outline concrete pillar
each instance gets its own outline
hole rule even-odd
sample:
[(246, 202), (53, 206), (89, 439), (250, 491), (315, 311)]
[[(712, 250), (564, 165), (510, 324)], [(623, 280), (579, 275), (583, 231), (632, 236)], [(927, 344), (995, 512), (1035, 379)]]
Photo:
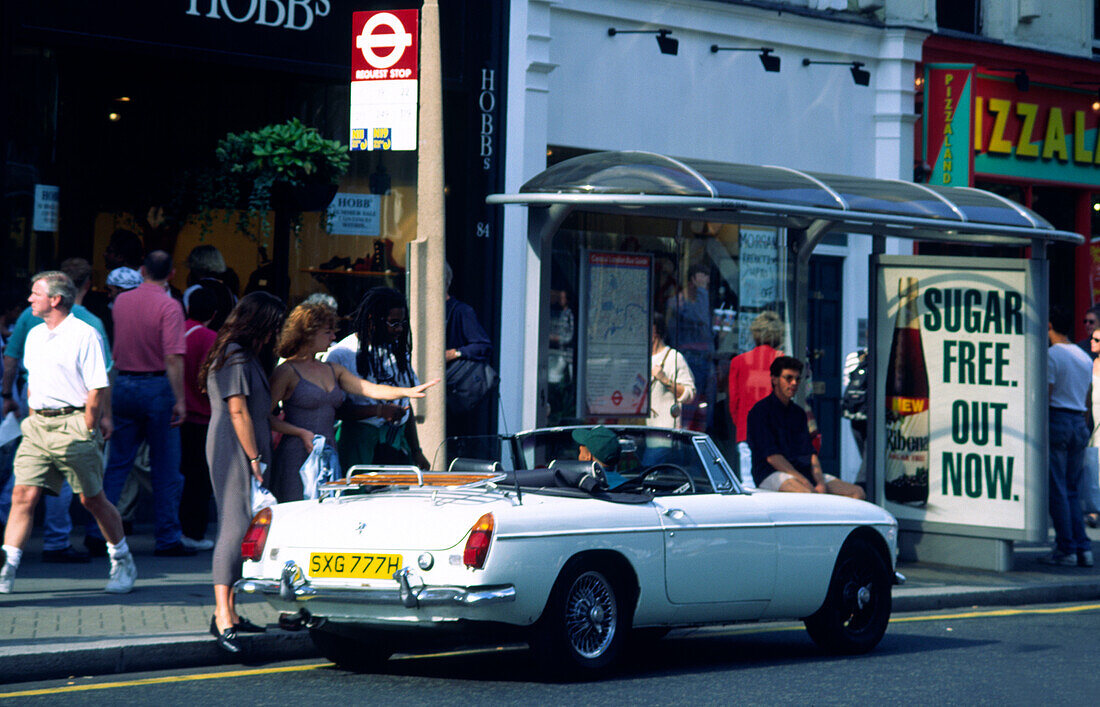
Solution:
[[(420, 97), (418, 131), (417, 214), (417, 238), (410, 246), (409, 286), (410, 320), (413, 328), (415, 367), (422, 381), (444, 377), (445, 317), (444, 261), (445, 257), (444, 210), (443, 134), (439, 10), (437, 0), (426, 0), (421, 11)], [(445, 421), (446, 410), (445, 389), (442, 384), (428, 391), (427, 397), (413, 404), (419, 417), (424, 418), (418, 429), (420, 443), (426, 457), (435, 465), (437, 452), (446, 438)]]

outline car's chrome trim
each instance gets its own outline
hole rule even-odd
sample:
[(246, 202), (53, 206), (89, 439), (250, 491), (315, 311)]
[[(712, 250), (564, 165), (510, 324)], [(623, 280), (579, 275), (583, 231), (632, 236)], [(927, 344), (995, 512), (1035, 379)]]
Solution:
[(470, 587), (454, 586), (425, 586), (409, 568), (400, 569), (394, 576), (399, 585), (394, 588), (362, 587), (334, 587), (311, 585), (293, 561), (286, 563), (280, 580), (253, 578), (243, 578), (234, 584), (235, 591), (266, 596), (277, 596), (286, 602), (301, 602), (330, 599), (348, 603), (383, 605), (400, 605), (410, 608), (446, 605), (472, 607), (479, 607), (515, 601), (515, 585), (497, 585)]
[(884, 521), (866, 522), (838, 519), (839, 520), (805, 521), (757, 522), (698, 524), (686, 523), (682, 525), (593, 528), (577, 530), (567, 530), (499, 533), (495, 538), (498, 540), (540, 538), (547, 537), (562, 537), (588, 535), (601, 535), (662, 532), (669, 530), (679, 532), (694, 530), (717, 530), (747, 528), (813, 527), (828, 526), (875, 527), (892, 525)]
[(903, 585), (907, 581), (905, 575), (899, 572), (895, 571), (894, 574), (894, 584), (899, 585)]

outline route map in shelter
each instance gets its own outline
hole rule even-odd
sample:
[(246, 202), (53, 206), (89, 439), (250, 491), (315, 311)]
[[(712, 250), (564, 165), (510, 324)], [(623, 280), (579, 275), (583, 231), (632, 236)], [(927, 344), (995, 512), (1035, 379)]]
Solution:
[(648, 401), (650, 325), (650, 288), (651, 256), (608, 252), (589, 252), (587, 262), (588, 294), (586, 312), (587, 349), (585, 359), (585, 395), (587, 415), (623, 416), (648, 415)]

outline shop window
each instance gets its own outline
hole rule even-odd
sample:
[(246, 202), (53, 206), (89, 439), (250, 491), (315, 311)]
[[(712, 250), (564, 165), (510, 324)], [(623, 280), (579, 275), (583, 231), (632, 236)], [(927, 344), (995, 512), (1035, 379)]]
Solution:
[[(549, 425), (602, 421), (626, 424), (648, 424), (650, 417), (644, 409), (620, 413), (600, 395), (618, 392), (618, 400), (630, 399), (632, 379), (642, 376), (641, 396), (645, 397), (654, 362), (647, 347), (655, 315), (665, 323), (667, 344), (685, 355), (697, 392), (696, 399), (677, 408), (674, 425), (708, 432), (724, 449), (736, 437), (729, 411), (728, 374), (731, 358), (755, 347), (751, 324), (766, 311), (776, 314), (771, 331), (778, 335), (777, 349), (790, 351), (789, 294), (790, 290), (785, 229), (775, 227), (577, 213), (568, 218), (554, 239), (551, 258), (548, 381)], [(646, 273), (624, 271), (617, 284), (632, 282), (633, 292), (602, 296), (595, 290), (609, 279), (606, 264), (617, 262), (624, 268), (645, 267)], [(609, 354), (606, 344), (610, 336), (632, 341), (628, 357)], [(635, 302), (646, 311), (625, 315)], [(600, 263), (598, 275), (593, 275), (593, 263)], [(609, 258), (602, 254), (630, 257)]]
[(981, 34), (981, 0), (937, 0), (936, 4), (937, 20), (937, 25), (940, 30), (952, 30), (972, 34)]

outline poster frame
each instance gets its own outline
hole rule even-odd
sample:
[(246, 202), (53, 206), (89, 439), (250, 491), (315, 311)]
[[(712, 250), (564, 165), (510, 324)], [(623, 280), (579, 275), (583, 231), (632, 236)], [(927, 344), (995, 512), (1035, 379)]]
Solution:
[[(884, 268), (929, 268), (968, 272), (991, 271), (1016, 271), (1024, 274), (1024, 316), (1025, 348), (1024, 413), (1029, 434), (1025, 440), (1023, 458), (1025, 500), (1023, 529), (1016, 529), (968, 523), (955, 523), (898, 518), (900, 530), (1019, 541), (1039, 542), (1046, 540), (1048, 530), (1046, 460), (1048, 446), (1047, 335), (1048, 298), (1046, 294), (1048, 261), (1041, 257), (1041, 249), (1033, 248), (1031, 259), (983, 258), (948, 256), (903, 256), (872, 254), (870, 260), (872, 299), (869, 338), (872, 347), (877, 346), (882, 331), (893, 332), (894, 321), (884, 317), (890, 297), (881, 272)], [(869, 435), (873, 437), (871, 464), (873, 481), (870, 495), (876, 504), (885, 507), (884, 486), (885, 458), (885, 426), (881, 420), (884, 406), (888, 350), (876, 358), (873, 377), (874, 393), (871, 409)]]
[[(581, 274), (578, 301), (577, 337), (578, 341), (577, 360), (576, 416), (580, 419), (612, 419), (645, 417), (649, 416), (648, 385), (642, 411), (638, 413), (629, 411), (613, 414), (593, 412), (589, 409), (586, 392), (588, 388), (589, 349), (587, 331), (592, 303), (591, 290), (591, 269), (590, 256), (594, 254), (602, 254), (614, 256), (624, 255), (646, 257), (648, 261), (645, 298), (647, 311), (646, 321), (651, 323), (653, 319), (653, 304), (652, 300), (653, 280), (653, 254), (638, 252), (625, 253), (612, 250), (581, 248), (580, 253)], [(645, 367), (641, 374), (648, 382), (650, 372), (649, 367), (651, 342), (648, 327), (645, 333)]]

